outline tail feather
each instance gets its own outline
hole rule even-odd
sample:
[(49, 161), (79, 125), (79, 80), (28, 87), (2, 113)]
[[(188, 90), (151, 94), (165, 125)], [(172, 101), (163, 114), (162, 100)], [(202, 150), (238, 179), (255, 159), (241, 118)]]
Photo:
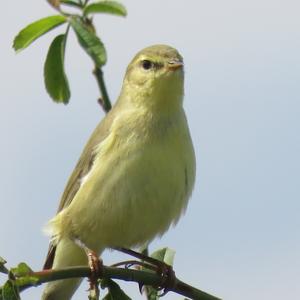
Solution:
[(47, 270), (52, 268), (53, 264), (56, 251), (56, 246), (52, 244), (50, 244), (46, 259), (45, 264), (44, 262), (43, 270)]
[[(82, 249), (69, 239), (65, 238), (60, 240), (56, 246), (50, 247), (44, 268), (48, 269), (52, 267), (54, 269), (58, 269), (66, 267), (82, 265), (88, 265), (87, 257), (83, 249)], [(42, 300), (69, 300), (72, 296), (80, 284), (83, 279), (67, 279), (65, 280), (59, 280), (48, 283), (43, 291)]]

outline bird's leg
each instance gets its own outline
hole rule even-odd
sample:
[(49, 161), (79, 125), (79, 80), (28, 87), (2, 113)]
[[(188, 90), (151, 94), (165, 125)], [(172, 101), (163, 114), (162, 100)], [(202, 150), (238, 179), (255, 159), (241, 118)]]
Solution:
[(90, 293), (90, 299), (99, 299), (99, 294), (98, 279), (102, 277), (103, 273), (103, 262), (101, 258), (99, 258), (98, 254), (94, 251), (88, 248), (82, 241), (77, 238), (76, 237), (75, 242), (76, 244), (85, 251), (86, 254), (88, 259), (88, 264), (90, 268), (91, 272), (90, 277), (89, 275)]
[(156, 271), (161, 277), (161, 283), (159, 289), (159, 290), (163, 290), (163, 293), (159, 296), (162, 296), (166, 294), (174, 285), (175, 281), (176, 278), (175, 273), (172, 267), (164, 262), (148, 256), (130, 249), (119, 247), (118, 247), (113, 248), (113, 249), (127, 254), (137, 258), (150, 264), (155, 266), (156, 267)]
[(87, 248), (86, 247), (85, 251), (87, 255), (88, 259), (88, 263), (91, 270), (91, 276), (94, 276), (95, 278), (96, 279), (100, 277), (101, 277), (102, 272), (103, 268), (103, 263), (102, 259), (98, 257), (97, 253)]

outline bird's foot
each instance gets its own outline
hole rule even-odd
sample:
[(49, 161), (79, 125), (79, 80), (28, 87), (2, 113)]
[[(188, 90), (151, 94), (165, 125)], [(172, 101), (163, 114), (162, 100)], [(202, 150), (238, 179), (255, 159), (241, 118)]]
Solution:
[(91, 270), (91, 276), (93, 276), (97, 278), (101, 277), (103, 272), (103, 262), (101, 258), (95, 252), (91, 250), (87, 250), (88, 262), (89, 266)]
[(163, 293), (159, 294), (159, 297), (161, 297), (165, 295), (174, 287), (176, 280), (176, 276), (173, 267), (163, 262), (159, 261), (157, 262), (161, 263), (157, 266), (157, 272), (161, 277), (161, 283), (158, 289), (160, 291)]
[(98, 283), (99, 278), (101, 278), (103, 274), (103, 263), (102, 259), (98, 257), (97, 253), (89, 249), (85, 249), (88, 259), (88, 264), (90, 268), (91, 272), (91, 273), (88, 280), (89, 280), (89, 286), (90, 284), (89, 293), (89, 299), (99, 299), (99, 293), (100, 295)]
[[(168, 291), (172, 289), (173, 288), (176, 281), (176, 278), (175, 273), (172, 267), (164, 262), (148, 256), (130, 249), (124, 248), (114, 248), (114, 249), (130, 255), (139, 259), (145, 262), (149, 265), (150, 269), (154, 270), (161, 278), (161, 281), (158, 290), (163, 292), (159, 295), (161, 297), (168, 293)], [(142, 287), (140, 285), (140, 291)]]
[(98, 280), (103, 277), (103, 262), (96, 252), (88, 248), (80, 239), (76, 238), (74, 240), (77, 245), (84, 250), (87, 256), (88, 260), (88, 264), (91, 271), (90, 275), (88, 279), (90, 287), (89, 290), (89, 299), (93, 300), (95, 299), (99, 299), (99, 295), (100, 293), (99, 291)]

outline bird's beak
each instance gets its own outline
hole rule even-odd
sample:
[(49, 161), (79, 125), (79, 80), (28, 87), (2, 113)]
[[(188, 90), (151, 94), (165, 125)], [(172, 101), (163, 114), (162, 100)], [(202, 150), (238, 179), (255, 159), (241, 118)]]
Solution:
[(174, 71), (178, 69), (183, 67), (184, 65), (182, 61), (176, 60), (172, 60), (174, 61), (169, 61), (167, 67), (170, 70), (174, 70)]

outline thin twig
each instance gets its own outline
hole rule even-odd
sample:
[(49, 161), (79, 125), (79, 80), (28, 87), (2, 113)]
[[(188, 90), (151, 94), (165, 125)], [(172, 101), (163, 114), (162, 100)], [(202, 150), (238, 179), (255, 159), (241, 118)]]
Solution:
[(94, 67), (93, 73), (96, 78), (101, 94), (101, 99), (100, 97), (98, 101), (101, 106), (102, 106), (103, 110), (107, 113), (111, 108), (112, 107), (111, 104), (107, 91), (103, 76), (103, 72), (102, 69), (96, 66)]
[(148, 263), (152, 264), (156, 266), (162, 266), (162, 267), (167, 264), (161, 261), (151, 257), (139, 252), (137, 252), (133, 250), (126, 248), (118, 247), (114, 247), (116, 248), (111, 248), (118, 251), (119, 251), (137, 258)]
[(142, 267), (155, 271), (158, 269), (152, 265), (149, 264), (141, 261), (131, 260), (127, 260), (129, 261), (124, 261), (117, 263), (111, 265), (111, 267), (116, 267), (125, 266), (125, 268), (129, 268), (133, 266), (138, 266)]

